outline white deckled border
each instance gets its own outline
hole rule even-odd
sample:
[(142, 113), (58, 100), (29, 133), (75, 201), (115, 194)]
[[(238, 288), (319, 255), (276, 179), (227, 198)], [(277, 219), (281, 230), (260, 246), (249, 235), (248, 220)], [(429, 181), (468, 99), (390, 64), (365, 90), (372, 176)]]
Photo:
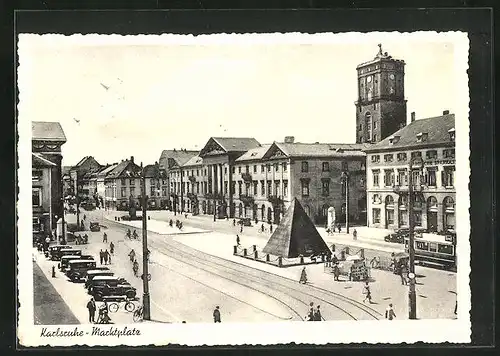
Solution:
[[(470, 262), (470, 245), (467, 238), (470, 234), (469, 208), (470, 204), (468, 187), (470, 174), (469, 155), (469, 94), (467, 70), (469, 41), (466, 33), (456, 32), (417, 32), (411, 33), (385, 32), (359, 33), (351, 32), (336, 34), (329, 33), (313, 34), (288, 33), (284, 34), (224, 34), (195, 36), (191, 35), (131, 36), (109, 35), (76, 35), (68, 36), (53, 34), (48, 35), (24, 34), (19, 35), (19, 52), (18, 85), (20, 94), (18, 130), (19, 140), (18, 149), (19, 159), (18, 182), (20, 188), (18, 206), (18, 280), (20, 306), (19, 310), (18, 331), (19, 342), (24, 346), (123, 345), (138, 346), (152, 344), (158, 345), (177, 344), (190, 346), (209, 345), (262, 345), (294, 343), (298, 344), (359, 343), (413, 343), (421, 341), (428, 343), (470, 343), (471, 326), (469, 315), (471, 301), (469, 284)], [(455, 54), (454, 66), (459, 93), (456, 97), (456, 219), (458, 240), (456, 252), (459, 256), (457, 278), (458, 320), (416, 320), (336, 322), (306, 323), (302, 322), (226, 324), (135, 324), (128, 327), (140, 329), (142, 336), (120, 337), (40, 338), (41, 326), (34, 326), (33, 315), (33, 298), (31, 202), (29, 196), (31, 181), (31, 120), (37, 119), (23, 116), (23, 101), (30, 100), (25, 89), (29, 78), (23, 78), (23, 68), (29, 66), (30, 51), (23, 45), (29, 43), (31, 48), (39, 44), (50, 45), (56, 48), (77, 43), (84, 45), (233, 45), (241, 46), (256, 44), (332, 44), (379, 41), (383, 43), (404, 40), (409, 40), (453, 43)], [(77, 327), (85, 332), (93, 330), (91, 324)], [(73, 330), (74, 326), (60, 326), (65, 330)]]

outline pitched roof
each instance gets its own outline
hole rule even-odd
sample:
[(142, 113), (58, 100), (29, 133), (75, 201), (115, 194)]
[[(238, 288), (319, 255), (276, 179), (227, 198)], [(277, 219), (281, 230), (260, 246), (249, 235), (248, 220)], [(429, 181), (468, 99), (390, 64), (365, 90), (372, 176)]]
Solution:
[(199, 151), (189, 150), (177, 150), (163, 150), (160, 157), (159, 162), (161, 168), (166, 169), (170, 168), (168, 160), (169, 158), (173, 160), (177, 165), (182, 165), (189, 161), (192, 157), (197, 155)]
[(212, 139), (216, 141), (226, 152), (244, 152), (250, 149), (255, 148), (260, 146), (260, 144), (255, 138), (245, 137), (238, 138), (224, 137), (212, 137)]
[(236, 159), (236, 161), (243, 161), (260, 160), (271, 146), (271, 144), (264, 144), (262, 146), (248, 150), (243, 155)]
[(328, 253), (330, 250), (309, 217), (305, 212), (298, 200), (294, 198), (289, 208), (285, 213), (281, 222), (272, 235), (263, 250), (264, 253), (268, 253), (277, 256), (288, 258), (293, 258), (301, 255), (305, 256), (316, 255), (324, 252)]
[(66, 137), (62, 128), (61, 124), (58, 122), (42, 122), (32, 121), (32, 140), (38, 140), (60, 142), (66, 142)]
[(36, 153), (32, 153), (32, 165), (33, 167), (38, 166), (44, 166), (57, 167), (57, 164), (48, 159), (41, 154)]
[(158, 165), (152, 164), (154, 165), (146, 165), (144, 168), (144, 174), (146, 178), (155, 178), (160, 176), (160, 169), (159, 165)]
[(202, 165), (203, 161), (203, 159), (197, 155), (189, 159), (185, 164), (184, 162), (183, 167), (195, 166), (199, 166)]
[[(367, 152), (389, 149), (410, 148), (425, 147), (430, 145), (443, 144), (449, 144), (451, 143), (449, 131), (455, 128), (455, 114), (448, 114), (434, 117), (416, 120), (396, 132), (392, 135), (377, 143), (369, 146), (364, 150)], [(417, 142), (417, 133), (427, 133), (427, 139), (422, 142)], [(393, 136), (399, 136), (399, 140), (391, 145), (390, 141)]]
[(106, 177), (108, 173), (109, 173), (119, 164), (115, 163), (108, 166), (103, 169), (98, 173), (98, 177)]
[[(275, 142), (272, 146), (282, 151), (287, 157), (350, 157), (355, 156), (360, 157), (364, 157), (365, 153), (362, 151), (369, 145), (365, 144), (360, 144), (314, 143), (283, 143)], [(267, 158), (272, 155), (274, 149), (269, 149), (267, 153), (263, 156)]]
[(136, 172), (140, 171), (140, 167), (136, 165), (136, 164), (129, 160), (124, 160), (116, 165), (116, 167), (109, 172), (107, 176), (107, 178), (116, 178), (120, 177), (127, 167), (131, 164), (135, 167), (134, 168), (133, 172), (138, 173)]

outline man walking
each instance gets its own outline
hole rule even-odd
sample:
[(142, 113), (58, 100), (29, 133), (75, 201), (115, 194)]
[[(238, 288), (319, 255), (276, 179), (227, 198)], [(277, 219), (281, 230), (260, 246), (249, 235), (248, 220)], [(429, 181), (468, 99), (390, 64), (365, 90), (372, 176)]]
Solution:
[(104, 231), (103, 238), (103, 243), (107, 243), (107, 235)]
[(240, 245), (240, 239), (239, 235), (236, 235), (236, 242), (239, 247)]
[(320, 305), (318, 305), (316, 311), (314, 313), (314, 321), (322, 321), (322, 316), (320, 310)]
[(104, 253), (102, 249), (101, 249), (99, 253), (100, 260), (100, 264), (102, 265), (104, 260)]
[(386, 310), (385, 314), (385, 318), (389, 320), (393, 320), (396, 316), (396, 315), (393, 309), (393, 304), (391, 303)]
[(115, 247), (113, 242), (111, 242), (110, 245), (110, 254), (112, 254), (113, 256), (114, 252), (114, 247)]
[(372, 302), (371, 297), (371, 293), (370, 289), (369, 284), (370, 283), (366, 282), (364, 287), (363, 290), (363, 294), (365, 294), (365, 299), (364, 297), (363, 303), (365, 303), (367, 299), (371, 305)]
[(353, 229), (353, 240), (357, 240), (357, 233), (356, 229)]
[(96, 304), (93, 297), (92, 297), (87, 304), (87, 308), (89, 312), (89, 322), (94, 324), (95, 320)]
[(213, 312), (214, 323), (221, 323), (221, 317), (220, 313), (219, 306), (216, 306), (215, 310)]
[(108, 259), (110, 264), (111, 263), (110, 259), (110, 255), (107, 249), (106, 249), (103, 254), (104, 261), (107, 266), (108, 263)]

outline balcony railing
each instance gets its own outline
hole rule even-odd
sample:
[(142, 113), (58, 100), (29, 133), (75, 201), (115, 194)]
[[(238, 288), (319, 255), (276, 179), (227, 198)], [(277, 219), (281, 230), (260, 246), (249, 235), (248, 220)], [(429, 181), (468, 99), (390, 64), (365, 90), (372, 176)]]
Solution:
[(240, 194), (239, 199), (245, 206), (249, 206), (254, 204), (255, 200), (253, 196), (247, 195), (241, 195)]
[(241, 174), (241, 176), (243, 180), (244, 181), (249, 182), (247, 181), (252, 181), (252, 175), (249, 173), (245, 172)]
[(198, 199), (197, 195), (194, 193), (187, 193), (187, 198), (191, 200), (192, 201), (197, 201)]
[(274, 206), (276, 206), (282, 204), (283, 204), (283, 198), (275, 195), (269, 195), (268, 197), (268, 201)]

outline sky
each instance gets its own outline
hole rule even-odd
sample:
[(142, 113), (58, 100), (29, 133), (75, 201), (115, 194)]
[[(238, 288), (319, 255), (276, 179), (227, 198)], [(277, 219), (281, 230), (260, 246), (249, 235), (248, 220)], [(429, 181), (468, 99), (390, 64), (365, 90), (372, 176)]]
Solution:
[(444, 109), (467, 119), (468, 112), (456, 112), (463, 108), (459, 93), (467, 85), (466, 68), (467, 58), (458, 57), (455, 37), (444, 34), (422, 36), (394, 33), (352, 35), (348, 38), (337, 35), (319, 37), (312, 35), (251, 38), (247, 35), (233, 36), (231, 40), (218, 40), (213, 36), (194, 37), (174, 36), (175, 40), (162, 39), (157, 36), (147, 36), (150, 40), (133, 37), (92, 36), (20, 35), (18, 51), (20, 65), (18, 69), (19, 101), (19, 120), (60, 122), (67, 138), (63, 148), (63, 165), (75, 165), (83, 156), (92, 155), (102, 164), (117, 162), (134, 155), (136, 162), (155, 163), (164, 149), (201, 149), (211, 136), (254, 137), (262, 144), (283, 140), (285, 136), (294, 136), (297, 142), (355, 143), (355, 102), (357, 98), (357, 64), (372, 60), (378, 51), (378, 42), (393, 58), (405, 60), (405, 96), (407, 100), (407, 117), (415, 110), (417, 119), (440, 115)]

